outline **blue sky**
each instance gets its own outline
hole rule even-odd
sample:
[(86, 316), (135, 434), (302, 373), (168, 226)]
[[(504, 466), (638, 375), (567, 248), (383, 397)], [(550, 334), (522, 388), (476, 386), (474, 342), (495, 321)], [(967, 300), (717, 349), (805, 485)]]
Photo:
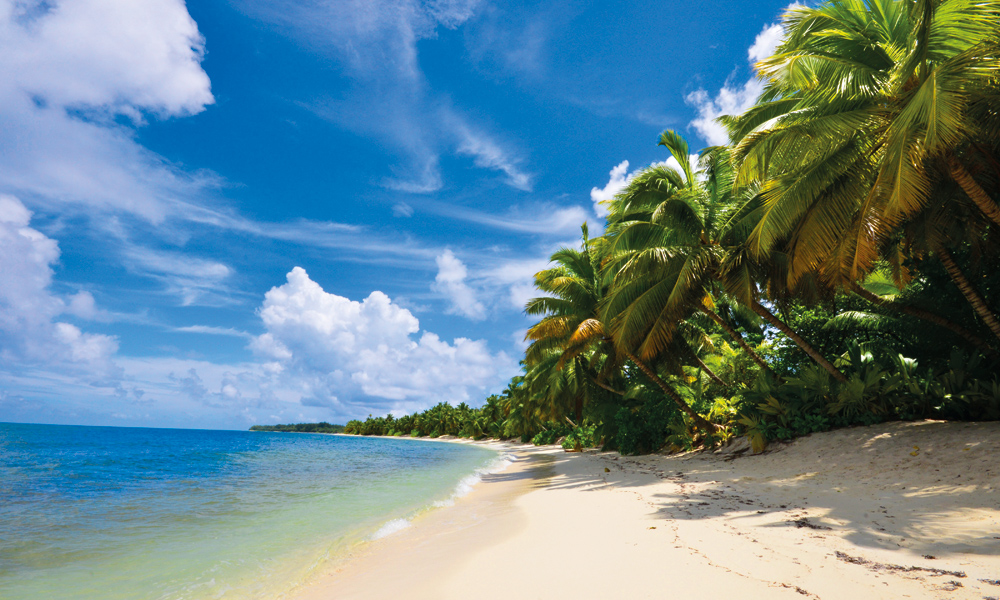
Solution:
[(244, 429), (254, 423), (329, 421), (422, 409), (440, 400), (478, 404), (515, 374), (527, 321), (520, 309), (532, 295), (531, 278), (557, 247), (577, 242), (581, 222), (601, 223), (598, 201), (611, 195), (639, 168), (669, 158), (655, 141), (667, 127), (681, 131), (695, 149), (725, 140), (713, 117), (747, 107), (760, 89), (750, 66), (778, 42), (784, 2), (636, 3), (488, 2), (484, 0), (235, 0), (225, 1), (1, 0), (0, 10), (0, 96), (0, 421)]

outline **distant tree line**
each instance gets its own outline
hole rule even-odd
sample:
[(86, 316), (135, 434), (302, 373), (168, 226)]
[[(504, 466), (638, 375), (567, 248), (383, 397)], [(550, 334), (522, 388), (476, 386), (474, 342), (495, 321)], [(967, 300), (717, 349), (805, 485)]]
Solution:
[(281, 424), (273, 425), (255, 425), (250, 427), (250, 431), (281, 432), (331, 433), (343, 433), (346, 426), (333, 424), (325, 422), (318, 423)]
[(442, 402), (423, 412), (396, 417), (390, 413), (382, 418), (369, 415), (367, 419), (348, 421), (344, 430), (345, 434), (421, 437), (437, 438), (444, 435), (475, 439), (516, 439), (541, 445), (562, 441), (563, 446), (570, 449), (594, 446), (599, 442), (595, 437), (596, 427), (592, 424), (578, 424), (565, 415), (551, 415), (548, 420), (538, 417), (526, 421), (521, 418), (523, 411), (511, 405), (518, 403), (520, 395), (514, 382), (502, 394), (489, 396), (481, 408), (472, 408), (464, 402), (455, 407)]

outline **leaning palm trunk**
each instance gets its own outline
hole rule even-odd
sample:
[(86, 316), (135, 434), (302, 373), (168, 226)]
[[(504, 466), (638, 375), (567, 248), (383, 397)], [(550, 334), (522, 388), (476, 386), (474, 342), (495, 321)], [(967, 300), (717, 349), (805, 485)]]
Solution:
[(616, 389), (612, 387), (607, 384), (600, 381), (597, 378), (591, 377), (591, 381), (596, 385), (601, 388), (608, 391), (620, 396), (624, 396), (625, 392)]
[(820, 366), (830, 373), (834, 378), (841, 382), (846, 382), (847, 378), (839, 370), (785, 323), (754, 299), (750, 305), (751, 309), (766, 320), (773, 326), (786, 335)]
[(703, 308), (702, 310), (732, 338), (751, 358), (761, 369), (771, 375), (776, 377), (776, 375), (770, 367), (759, 355), (745, 340), (742, 335), (738, 332), (718, 314), (713, 311)]
[(987, 217), (996, 224), (1000, 226), (1000, 209), (994, 199), (979, 185), (968, 171), (955, 156), (951, 156), (948, 161), (948, 167), (952, 177), (983, 213)]
[(952, 280), (971, 305), (976, 313), (999, 340), (1000, 338), (1000, 324), (997, 319), (975, 287), (967, 279), (947, 249), (942, 246), (935, 251)]
[(697, 355), (693, 355), (695, 360), (700, 369), (706, 373), (710, 378), (718, 384), (722, 386), (726, 385), (724, 381), (706, 364)]
[(941, 326), (951, 331), (988, 356), (1000, 361), (1000, 354), (983, 339), (957, 323), (926, 310), (911, 306), (901, 305), (885, 300), (854, 281), (850, 287), (854, 293), (877, 306), (899, 311), (910, 316)]
[(712, 433), (718, 430), (718, 426), (711, 423), (692, 409), (679, 394), (648, 365), (639, 359), (632, 352), (626, 352), (626, 356), (648, 377), (652, 380), (675, 402), (679, 409), (690, 417), (694, 422), (697, 427), (708, 433)]

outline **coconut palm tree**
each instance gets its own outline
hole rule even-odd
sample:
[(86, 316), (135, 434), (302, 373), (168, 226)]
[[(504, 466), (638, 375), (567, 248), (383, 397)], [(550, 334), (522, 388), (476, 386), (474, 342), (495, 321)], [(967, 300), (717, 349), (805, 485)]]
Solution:
[[(632, 350), (639, 360), (647, 361), (662, 354), (671, 343), (680, 324), (697, 312), (703, 312), (719, 325), (767, 372), (770, 368), (714, 309), (723, 284), (730, 289), (739, 289), (737, 299), (789, 337), (819, 364), (839, 380), (844, 380), (843, 374), (764, 305), (757, 281), (768, 274), (765, 270), (748, 268), (752, 261), (739, 261), (732, 257), (744, 253), (739, 229), (729, 226), (735, 216), (737, 225), (745, 220), (736, 209), (740, 206), (732, 197), (731, 176), (726, 148), (714, 148), (705, 153), (706, 181), (701, 183), (689, 167), (682, 173), (663, 165), (654, 166), (635, 177), (610, 205), (606, 270), (614, 276), (614, 284), (602, 306), (605, 321), (610, 323), (615, 346)], [(682, 164), (688, 160), (688, 145), (676, 132), (668, 131), (661, 136), (661, 142)], [(720, 281), (725, 276), (738, 276), (731, 281)]]
[(605, 380), (614, 372), (614, 364), (604, 361), (608, 368), (600, 375), (594, 367), (600, 359), (600, 355), (614, 355), (597, 315), (597, 307), (604, 290), (592, 252), (595, 241), (590, 239), (586, 222), (582, 227), (583, 240), (582, 249), (562, 248), (552, 255), (551, 260), (556, 265), (535, 274), (535, 286), (548, 295), (532, 299), (526, 305), (525, 314), (543, 317), (540, 321), (528, 330), (525, 339), (532, 341), (526, 352), (526, 364), (535, 371), (533, 381), (552, 381), (551, 390), (544, 393), (558, 395), (573, 394), (573, 410), (577, 424), (582, 423), (584, 406), (590, 394), (590, 384), (615, 391)]
[[(826, 284), (849, 288), (900, 248), (894, 238), (903, 225), (924, 209), (942, 182), (952, 183), (962, 194), (953, 200), (973, 204), (981, 217), (994, 227), (1000, 224), (1000, 210), (988, 190), (996, 191), (996, 175), (981, 167), (994, 155), (995, 142), (982, 132), (996, 128), (995, 106), (1000, 0), (832, 0), (814, 8), (798, 6), (785, 13), (785, 38), (774, 54), (756, 65), (767, 86), (757, 104), (743, 115), (724, 119), (735, 146), (739, 185), (759, 189), (759, 203), (752, 212), (748, 249), (760, 260), (777, 250), (788, 254), (790, 285), (811, 274), (819, 274)], [(949, 261), (946, 252), (938, 253), (943, 263)]]

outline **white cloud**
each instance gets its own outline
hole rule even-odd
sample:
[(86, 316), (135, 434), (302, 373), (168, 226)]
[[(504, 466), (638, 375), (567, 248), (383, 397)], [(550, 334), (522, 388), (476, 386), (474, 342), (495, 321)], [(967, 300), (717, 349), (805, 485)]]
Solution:
[(521, 170), (519, 166), (520, 160), (513, 157), (495, 141), (482, 133), (474, 132), (468, 127), (461, 123), (452, 124), (459, 139), (457, 150), (458, 154), (472, 156), (476, 167), (499, 170), (507, 176), (507, 183), (514, 188), (524, 191), (532, 191), (532, 180), (531, 175)]
[(594, 211), (600, 217), (606, 217), (608, 214), (608, 210), (602, 203), (611, 199), (625, 188), (627, 184), (627, 177), (629, 161), (625, 160), (610, 170), (610, 178), (607, 184), (602, 188), (593, 187), (590, 194), (594, 205)]
[[(657, 162), (628, 173), (629, 161), (625, 160), (611, 169), (608, 183), (602, 188), (593, 187), (590, 194), (594, 205), (595, 213), (600, 217), (606, 217), (609, 213), (604, 203), (622, 191), (637, 174), (646, 169), (655, 166), (663, 165), (682, 173), (680, 163), (673, 155), (665, 161)], [(697, 169), (698, 154), (691, 154), (688, 158), (693, 169)]]
[(131, 269), (160, 281), (167, 293), (179, 297), (182, 305), (187, 306), (198, 304), (207, 305), (221, 305), (234, 303), (234, 292), (226, 286), (225, 282), (233, 272), (231, 268), (220, 262), (193, 257), (179, 252), (130, 245), (125, 248), (124, 260)]
[(75, 325), (57, 320), (64, 314), (94, 314), (93, 298), (87, 293), (70, 297), (69, 302), (50, 292), (53, 274), (52, 266), (60, 255), (57, 242), (29, 226), (32, 214), (13, 196), (0, 195), (0, 316), (0, 355), (8, 368), (18, 365), (45, 365), (69, 371), (91, 383), (113, 386), (120, 373), (112, 358), (118, 347), (117, 341), (110, 336), (84, 333)]
[(200, 65), (205, 43), (182, 0), (145, 0), (141, 2), (122, 2), (114, 0), (74, 0), (55, 2), (5, 2), (0, 9), (0, 48), (7, 87), (12, 87), (59, 106), (84, 106), (128, 114), (141, 109), (169, 115), (197, 113), (213, 101), (208, 78)]
[(513, 363), (505, 354), (492, 355), (484, 342), (460, 338), (449, 344), (430, 332), (420, 332), (419, 321), (407, 310), (396, 305), (383, 293), (376, 291), (360, 302), (328, 293), (310, 279), (303, 269), (296, 267), (287, 275), (287, 283), (269, 290), (259, 313), (267, 332), (255, 339), (251, 346), (257, 354), (279, 363), (299, 384), (305, 405), (335, 406), (339, 403), (366, 403), (388, 410), (410, 410), (440, 401), (460, 402), (473, 400), (486, 389), (496, 385), (514, 369)]
[(748, 58), (751, 63), (755, 63), (771, 56), (776, 48), (781, 42), (784, 35), (784, 27), (779, 23), (766, 26), (757, 36), (754, 43), (748, 50)]
[(752, 106), (763, 90), (763, 83), (755, 78), (747, 81), (740, 87), (731, 87), (727, 84), (718, 93), (715, 98), (711, 98), (705, 90), (700, 89), (689, 94), (685, 99), (687, 103), (695, 107), (699, 116), (690, 123), (709, 145), (724, 145), (729, 143), (728, 133), (724, 127), (715, 120), (720, 116), (740, 114)]
[(486, 272), (485, 277), (491, 286), (505, 288), (507, 292), (507, 299), (509, 307), (519, 311), (523, 310), (527, 301), (540, 295), (534, 284), (534, 274), (548, 267), (550, 254), (557, 246), (544, 250), (545, 258), (511, 260), (505, 261)]
[(107, 322), (114, 320), (114, 315), (105, 310), (98, 308), (95, 300), (93, 296), (90, 292), (83, 290), (67, 298), (64, 313), (85, 320)]
[[(660, 166), (665, 166), (674, 169), (683, 175), (683, 171), (679, 162), (676, 157), (672, 156), (666, 160), (652, 163), (649, 167)], [(690, 154), (688, 157), (689, 164), (693, 171), (697, 171), (699, 158), (698, 154)], [(630, 177), (630, 178), (636, 174), (634, 172)]]
[(451, 250), (447, 249), (435, 259), (439, 270), (431, 289), (447, 297), (451, 305), (448, 312), (454, 314), (459, 314), (474, 320), (480, 320), (486, 317), (486, 310), (483, 304), (477, 300), (475, 292), (466, 284), (467, 269), (464, 263), (454, 255)]
[[(685, 99), (687, 103), (695, 108), (699, 115), (689, 123), (709, 145), (724, 145), (729, 143), (728, 131), (716, 121), (722, 115), (739, 115), (752, 106), (763, 90), (765, 84), (754, 76), (740, 85), (727, 82), (714, 98), (705, 89), (699, 89), (687, 95)], [(782, 39), (784, 32), (783, 26), (779, 23), (765, 25), (748, 51), (748, 61), (755, 63), (771, 55)], [(800, 5), (793, 2), (786, 10)]]
[(393, 205), (392, 210), (394, 216), (404, 218), (411, 217), (414, 213), (413, 207), (404, 202), (400, 202)]
[(0, 188), (56, 204), (75, 203), (127, 211), (154, 221), (162, 220), (175, 201), (195, 194), (211, 183), (198, 176), (188, 177), (136, 143), (129, 129), (111, 122), (112, 115), (125, 115), (140, 124), (146, 114), (169, 116), (197, 113), (213, 101), (208, 78), (200, 66), (204, 42), (181, 0), (150, 0), (142, 2), (118, 2), (111, 0), (80, 0), (71, 2), (3, 2), (0, 9), (0, 119), (5, 142), (0, 148)]

